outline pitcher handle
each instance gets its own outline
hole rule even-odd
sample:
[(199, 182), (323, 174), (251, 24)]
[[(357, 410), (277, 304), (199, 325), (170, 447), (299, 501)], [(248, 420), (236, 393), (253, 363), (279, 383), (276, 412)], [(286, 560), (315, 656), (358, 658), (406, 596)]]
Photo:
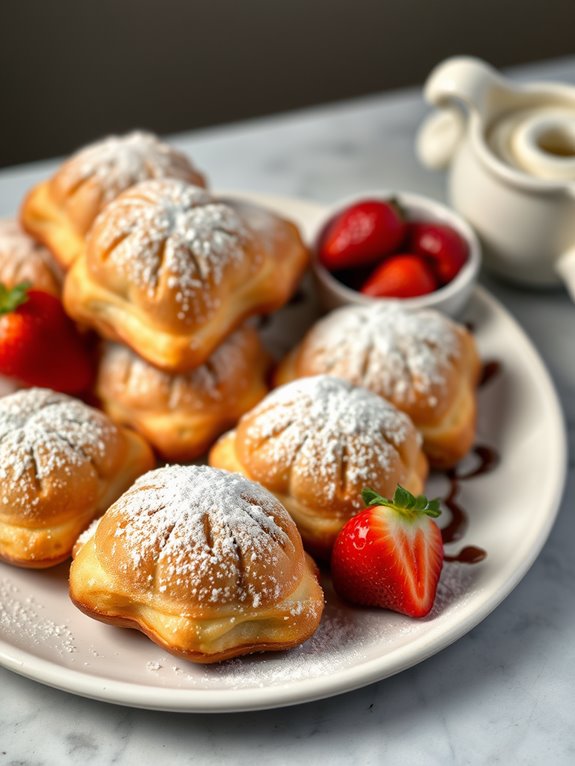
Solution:
[(432, 170), (439, 170), (445, 168), (449, 163), (463, 137), (465, 129), (465, 122), (463, 114), (458, 107), (437, 110), (427, 117), (418, 131), (416, 138), (416, 154), (423, 165)]
[(498, 73), (495, 69), (480, 59), (472, 57), (452, 57), (437, 65), (429, 76), (424, 87), (424, 97), (431, 104), (438, 107), (452, 106), (454, 102), (462, 102), (469, 110), (474, 111), (486, 122), (504, 105), (508, 107), (510, 97), (518, 89), (509, 85)]

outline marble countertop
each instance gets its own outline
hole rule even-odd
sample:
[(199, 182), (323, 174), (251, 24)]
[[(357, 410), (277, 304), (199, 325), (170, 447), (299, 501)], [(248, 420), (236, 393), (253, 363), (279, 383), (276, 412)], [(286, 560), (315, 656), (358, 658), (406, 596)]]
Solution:
[[(570, 764), (575, 762), (575, 615), (574, 603), (575, 469), (572, 450), (575, 424), (575, 308), (563, 291), (529, 292), (502, 285), (484, 276), (483, 281), (516, 317), (543, 356), (557, 387), (567, 419), (571, 457), (567, 485), (558, 519), (538, 560), (513, 593), (486, 620), (446, 650), (399, 675), (346, 695), (290, 708), (249, 713), (210, 715), (162, 713), (118, 707), (69, 695), (0, 669), (0, 764), (39, 765), (77, 762), (126, 765), (162, 761), (172, 764), (280, 764), (303, 760), (311, 766), (328, 760), (332, 764), (372, 764), (404, 762), (411, 764)], [(215, 188), (255, 190), (328, 202), (357, 191), (378, 188), (405, 189), (443, 199), (443, 178), (420, 167), (413, 153), (415, 132), (426, 110), (417, 90), (392, 93), (216, 129), (176, 136), (175, 140), (208, 173)], [(0, 215), (13, 213), (23, 193), (55, 165), (49, 162), (0, 171)], [(561, 79), (575, 84), (575, 58), (519, 69), (519, 77)]]

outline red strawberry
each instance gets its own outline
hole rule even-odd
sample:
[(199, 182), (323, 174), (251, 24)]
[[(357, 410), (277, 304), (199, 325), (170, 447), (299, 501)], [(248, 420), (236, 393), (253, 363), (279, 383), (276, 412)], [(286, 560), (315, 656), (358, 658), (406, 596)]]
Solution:
[(374, 297), (389, 297), (406, 298), (420, 296), (434, 291), (439, 286), (431, 268), (424, 258), (418, 255), (408, 254), (398, 254), (390, 257), (375, 269), (363, 285), (360, 293)]
[(93, 376), (93, 367), (90, 356), (75, 326), (65, 313), (60, 300), (54, 296), (45, 292), (29, 289), (25, 283), (9, 289), (0, 283), (0, 374), (15, 378), (28, 385), (51, 388), (67, 393), (76, 393), (84, 391), (90, 386)]
[(447, 225), (429, 222), (411, 223), (408, 230), (408, 246), (410, 251), (427, 257), (441, 284), (446, 284), (454, 278), (468, 259), (468, 248), (466, 243), (459, 233)]
[(345, 269), (372, 263), (394, 251), (401, 244), (406, 232), (406, 224), (396, 203), (373, 200), (363, 200), (347, 208), (331, 220), (320, 237), (319, 250), (319, 261), (330, 271)]
[(443, 561), (443, 547), (440, 529), (432, 519), (440, 515), (439, 500), (428, 501), (424, 496), (416, 497), (399, 485), (391, 502), (367, 488), (361, 493), (368, 508), (349, 520), (338, 535), (332, 552), (331, 569), (334, 588), (341, 597), (353, 603), (390, 609), (414, 617), (422, 617), (428, 614), (433, 605)]

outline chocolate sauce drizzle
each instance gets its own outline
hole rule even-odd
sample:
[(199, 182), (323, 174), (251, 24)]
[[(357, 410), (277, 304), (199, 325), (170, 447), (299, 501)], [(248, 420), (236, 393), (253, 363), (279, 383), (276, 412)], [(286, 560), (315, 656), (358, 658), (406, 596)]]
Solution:
[(486, 362), (483, 366), (482, 373), (478, 385), (480, 388), (485, 386), (485, 385), (499, 374), (502, 366), (500, 361), (496, 360), (491, 360)]
[(462, 472), (458, 470), (457, 466), (447, 471), (447, 475), (452, 484), (462, 480), (466, 480), (489, 473), (496, 468), (500, 460), (500, 456), (496, 449), (490, 446), (478, 444), (473, 447), (471, 452), (479, 458), (479, 462), (477, 466), (470, 468), (467, 472)]
[(457, 498), (460, 488), (458, 480), (450, 477), (450, 489), (448, 494), (443, 500), (443, 504), (449, 509), (451, 516), (449, 524), (442, 529), (442, 537), (444, 544), (455, 542), (462, 538), (467, 528), (468, 524), (466, 512), (461, 505), (457, 502)]
[[(468, 526), (467, 513), (458, 500), (461, 481), (465, 481), (490, 472), (499, 464), (499, 454), (494, 448), (487, 445), (475, 445), (472, 451), (479, 459), (479, 464), (467, 472), (459, 473), (456, 468), (448, 470), (447, 474), (450, 484), (449, 492), (443, 500), (444, 504), (450, 512), (451, 516), (449, 523), (442, 530), (442, 537), (444, 545), (455, 542), (462, 538)], [(482, 561), (487, 555), (486, 551), (476, 546), (466, 546), (455, 555), (447, 554), (443, 555), (446, 561), (472, 564)]]
[[(450, 483), (449, 492), (442, 502), (450, 512), (450, 521), (442, 530), (442, 537), (444, 545), (458, 541), (463, 537), (468, 525), (467, 513), (458, 500), (458, 496), (460, 489), (460, 482), (479, 476), (493, 470), (500, 459), (495, 449), (486, 445), (476, 445), (472, 450), (480, 459), (479, 466), (465, 473), (458, 473), (456, 468), (450, 470), (446, 473)], [(444, 561), (470, 564), (479, 562), (486, 558), (487, 554), (485, 550), (475, 546), (465, 546), (457, 554), (444, 554)]]
[[(442, 530), (442, 537), (444, 545), (455, 542), (462, 538), (468, 526), (467, 513), (458, 500), (461, 482), (466, 481), (493, 471), (499, 463), (500, 457), (496, 449), (487, 445), (479, 444), (474, 446), (472, 452), (479, 460), (478, 465), (466, 471), (462, 472), (455, 467), (447, 471), (446, 475), (449, 480), (449, 491), (443, 502), (451, 514), (449, 523)], [(487, 555), (486, 551), (476, 546), (465, 546), (456, 554), (444, 554), (444, 561), (471, 564), (475, 564), (485, 559)], [(491, 360), (484, 364), (479, 386), (484, 386), (501, 372), (502, 364), (496, 360)]]

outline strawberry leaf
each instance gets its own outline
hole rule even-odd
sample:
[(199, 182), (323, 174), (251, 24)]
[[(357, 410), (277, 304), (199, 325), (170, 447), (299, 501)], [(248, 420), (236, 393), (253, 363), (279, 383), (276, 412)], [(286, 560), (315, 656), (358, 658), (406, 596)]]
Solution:
[(430, 500), (424, 495), (415, 496), (405, 488), (398, 484), (392, 500), (385, 498), (369, 487), (365, 487), (362, 491), (362, 498), (367, 507), (380, 506), (384, 506), (395, 510), (405, 516), (416, 516), (424, 514), (433, 518), (437, 518), (441, 513), (440, 498), (435, 498)]
[(393, 497), (393, 505), (400, 508), (411, 509), (415, 502), (415, 498), (410, 492), (400, 485), (398, 484)]
[(366, 486), (362, 491), (362, 498), (366, 506), (376, 506), (388, 502), (388, 501), (372, 489)]
[(0, 315), (13, 312), (16, 308), (24, 303), (28, 300), (28, 291), (32, 285), (26, 281), (11, 288), (6, 287), (4, 284), (0, 283)]

